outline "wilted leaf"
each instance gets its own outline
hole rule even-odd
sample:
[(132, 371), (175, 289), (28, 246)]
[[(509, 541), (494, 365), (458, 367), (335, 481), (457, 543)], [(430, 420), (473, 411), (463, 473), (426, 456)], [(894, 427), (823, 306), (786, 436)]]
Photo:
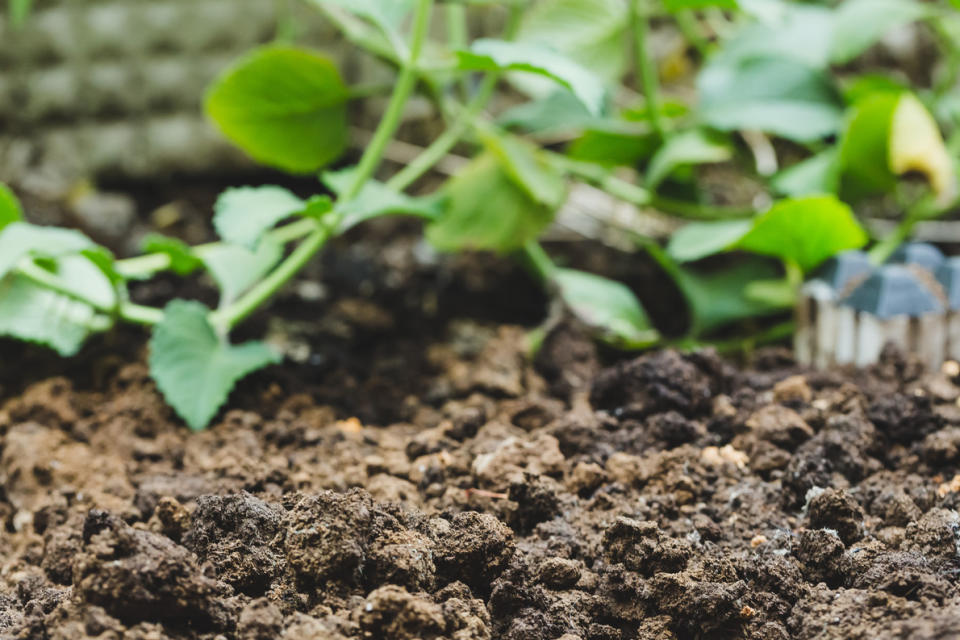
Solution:
[(841, 143), (841, 158), (843, 185), (851, 197), (890, 192), (896, 185), (898, 175), (917, 171), (925, 176), (941, 204), (947, 204), (955, 198), (957, 189), (954, 163), (946, 147), (936, 122), (924, 106), (913, 94), (906, 92), (883, 91), (860, 100), (854, 107)]
[(912, 94), (902, 94), (894, 112), (890, 130), (889, 155), (890, 169), (899, 176), (914, 171), (921, 173), (927, 178), (939, 202), (944, 205), (949, 204), (957, 196), (957, 181), (954, 163), (946, 148), (938, 126), (923, 104)]

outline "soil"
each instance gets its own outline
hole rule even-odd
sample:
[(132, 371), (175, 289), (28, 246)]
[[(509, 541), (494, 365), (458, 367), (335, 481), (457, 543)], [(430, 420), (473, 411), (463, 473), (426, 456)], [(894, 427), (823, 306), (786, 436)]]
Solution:
[[(247, 329), (285, 347), (288, 361), (243, 381), (209, 431), (191, 434), (166, 406), (146, 374), (144, 336), (125, 329), (95, 341), (70, 363), (12, 342), (0, 342), (0, 638), (133, 640), (220, 639), (500, 638), (518, 640), (960, 638), (960, 475), (960, 380), (923, 369), (891, 351), (871, 370), (812, 372), (797, 367), (784, 349), (761, 350), (747, 366), (735, 366), (709, 351), (684, 354), (667, 350), (612, 360), (568, 320), (555, 325), (532, 359), (526, 332), (544, 318), (546, 301), (508, 260), (471, 256), (437, 258), (392, 228), (382, 238), (333, 248), (319, 267), (321, 287), (304, 280), (279, 300), (272, 320), (262, 314)], [(182, 286), (162, 280), (135, 291), (137, 299), (157, 301)], [(194, 297), (210, 296), (202, 280), (178, 289)]]

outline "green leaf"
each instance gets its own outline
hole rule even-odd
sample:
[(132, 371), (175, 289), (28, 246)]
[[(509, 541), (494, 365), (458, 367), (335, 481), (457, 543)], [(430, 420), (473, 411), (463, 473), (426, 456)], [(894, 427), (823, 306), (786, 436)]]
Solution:
[(75, 355), (91, 332), (106, 328), (110, 325), (107, 319), (97, 315), (92, 307), (34, 283), (23, 276), (12, 274), (0, 279), (0, 334), (48, 346), (64, 357)]
[(101, 308), (113, 308), (117, 302), (117, 295), (114, 285), (101, 268), (85, 255), (75, 254), (60, 257), (55, 261), (56, 274), (61, 284), (69, 291), (87, 300)]
[(426, 234), (429, 241), (442, 250), (474, 249), (507, 252), (519, 249), (532, 240), (552, 221), (554, 210), (534, 201), (525, 189), (517, 185), (490, 151), (481, 154), (455, 176), (446, 186), (447, 206), (444, 215), (427, 227)]
[(306, 202), (286, 189), (278, 186), (270, 186), (229, 188), (219, 196), (214, 206), (214, 225), (220, 237), (230, 243), (254, 249), (265, 232), (275, 226), (278, 222), (302, 211), (306, 206)]
[(836, 194), (839, 187), (840, 159), (839, 150), (834, 146), (820, 153), (804, 160), (782, 171), (772, 178), (771, 183), (772, 188), (782, 195), (793, 197), (821, 194)]
[[(624, 0), (541, 0), (524, 9), (516, 40), (554, 49), (598, 76), (602, 83), (616, 83), (627, 69), (629, 48), (626, 36), (629, 23), (628, 3)], [(528, 88), (528, 83), (524, 81), (523, 86)]]
[[(354, 199), (349, 202), (337, 202), (336, 209), (342, 216), (337, 233), (343, 233), (361, 223), (377, 217), (389, 215), (409, 215), (431, 220), (437, 218), (441, 211), (439, 198), (426, 197), (416, 198), (395, 190), (376, 180), (368, 180)], [(335, 172), (325, 172), (322, 176), (323, 183), (337, 195), (344, 193), (352, 182), (355, 168), (351, 167)]]
[(283, 255), (283, 248), (279, 243), (268, 238), (263, 238), (254, 251), (238, 245), (220, 244), (212, 246), (203, 253), (202, 260), (220, 289), (220, 307), (222, 308), (231, 303), (268, 273), (279, 262)]
[(703, 130), (692, 129), (670, 137), (654, 155), (647, 169), (646, 182), (648, 188), (654, 189), (676, 169), (683, 166), (723, 162), (729, 160), (733, 154), (729, 143), (725, 138)]
[(643, 308), (632, 291), (621, 283), (582, 271), (561, 268), (556, 270), (553, 276), (563, 300), (575, 315), (587, 325), (600, 331), (605, 340), (624, 348), (642, 348), (655, 343), (659, 338), (659, 334), (652, 326)]
[(792, 2), (788, 3), (771, 0), (756, 0), (750, 3), (741, 0), (744, 10), (755, 15), (759, 19), (747, 23), (731, 38), (725, 42), (722, 48), (711, 63), (733, 68), (757, 58), (785, 59), (815, 69), (825, 70), (828, 66), (833, 32), (834, 12), (826, 7)]
[(11, 23), (16, 28), (22, 26), (29, 15), (33, 4), (33, 0), (8, 0), (8, 7)]
[(763, 255), (775, 257), (797, 264), (804, 272), (808, 272), (830, 257), (844, 250), (860, 248), (869, 240), (867, 234), (857, 221), (850, 207), (833, 196), (815, 196), (781, 201), (754, 220), (754, 227), (736, 244), (737, 248)]
[(675, 279), (689, 305), (691, 320), (690, 335), (698, 337), (736, 322), (755, 317), (780, 313), (792, 306), (792, 302), (787, 304), (769, 299), (751, 297), (748, 293), (753, 283), (773, 279), (778, 275), (776, 267), (768, 261), (760, 258), (751, 257), (730, 266), (702, 270), (686, 267), (678, 267), (674, 274)]
[(889, 140), (894, 114), (900, 99), (900, 93), (884, 91), (862, 99), (852, 107), (844, 134), (839, 145), (843, 187), (848, 196), (856, 197), (891, 191), (896, 184), (896, 179), (889, 166)]
[(837, 7), (834, 20), (833, 39), (830, 55), (831, 61), (837, 64), (846, 64), (861, 54), (888, 32), (898, 26), (919, 20), (929, 14), (929, 10), (922, 5), (911, 0), (846, 0)]
[(337, 6), (365, 19), (374, 24), (389, 36), (394, 37), (406, 17), (413, 8), (415, 0), (313, 0), (314, 4), (329, 4)]
[(508, 109), (497, 118), (498, 125), (505, 128), (515, 128), (538, 134), (561, 133), (580, 130), (605, 120), (590, 113), (581, 101), (569, 91), (564, 89), (556, 89), (546, 96)]
[(901, 80), (884, 74), (876, 73), (866, 73), (846, 81), (843, 88), (843, 98), (849, 104), (854, 105), (874, 95), (886, 92), (900, 94), (909, 91), (909, 86)]
[(898, 176), (912, 172), (924, 174), (941, 204), (946, 205), (955, 198), (957, 189), (954, 161), (947, 149), (936, 122), (923, 104), (912, 93), (904, 92), (883, 91), (862, 99), (854, 106), (841, 145), (841, 163), (844, 189), (850, 198), (890, 192), (896, 187)]
[(686, 10), (695, 10), (712, 7), (724, 9), (735, 10), (739, 8), (736, 0), (663, 0), (664, 7), (671, 12), (676, 12)]
[(53, 258), (94, 248), (95, 244), (80, 232), (68, 229), (38, 226), (23, 222), (10, 222), (0, 232), (0, 279), (10, 272), (22, 258), (28, 255), (45, 258)]
[(505, 70), (524, 71), (546, 76), (573, 92), (592, 115), (599, 115), (604, 109), (606, 93), (603, 83), (592, 72), (560, 53), (544, 45), (539, 44), (488, 39), (478, 39), (473, 42), (469, 51), (457, 51), (458, 67), (463, 70), (477, 70), (484, 71)]
[(700, 100), (698, 110), (701, 120), (706, 124), (720, 130), (759, 130), (800, 142), (811, 142), (835, 133), (840, 129), (843, 114), (838, 95), (829, 77), (824, 73), (788, 59), (768, 58), (752, 58), (733, 66), (714, 63), (706, 67), (698, 77)]
[(667, 252), (670, 257), (678, 262), (689, 262), (697, 260), (728, 250), (753, 228), (753, 220), (729, 220), (727, 221), (693, 222), (686, 225), (672, 235), (667, 247)]
[(190, 246), (179, 239), (156, 233), (149, 233), (142, 241), (142, 251), (147, 254), (166, 254), (170, 259), (170, 267), (173, 272), (182, 276), (188, 275), (203, 265), (203, 261), (195, 256)]
[(5, 185), (0, 182), (0, 231), (10, 223), (23, 220), (23, 212), (19, 201), (10, 189)]
[(501, 168), (505, 170), (518, 186), (523, 187), (534, 201), (552, 209), (560, 208), (566, 198), (566, 184), (562, 175), (549, 164), (538, 147), (514, 136), (506, 135), (483, 135), (483, 141), (488, 150), (496, 156)]
[(346, 105), (348, 92), (336, 68), (328, 58), (310, 51), (290, 47), (268, 46), (256, 50), (244, 57), (222, 74), (209, 89), (205, 103), (206, 111), (229, 139), (261, 163), (295, 173), (310, 173), (329, 163), (342, 153), (347, 143)]
[(237, 381), (254, 371), (279, 361), (279, 357), (262, 343), (250, 342), (235, 346), (218, 337), (208, 320), (208, 309), (198, 302), (175, 300), (166, 307), (163, 320), (154, 329), (150, 342), (149, 364), (151, 375), (167, 401), (194, 431), (204, 429), (226, 400)]
[(588, 129), (567, 147), (567, 155), (573, 159), (600, 164), (610, 167), (617, 166), (633, 166), (652, 155), (657, 149), (660, 142), (660, 137), (648, 127), (627, 122), (609, 121)]
[(646, 242), (642, 245), (675, 282), (686, 300), (690, 319), (689, 336), (696, 338), (727, 325), (744, 319), (783, 311), (783, 307), (766, 300), (759, 300), (748, 297), (745, 292), (753, 281), (772, 279), (780, 275), (779, 270), (770, 260), (754, 256), (748, 256), (731, 264), (719, 267), (711, 265), (708, 269), (699, 270), (691, 266), (681, 266), (655, 243)]

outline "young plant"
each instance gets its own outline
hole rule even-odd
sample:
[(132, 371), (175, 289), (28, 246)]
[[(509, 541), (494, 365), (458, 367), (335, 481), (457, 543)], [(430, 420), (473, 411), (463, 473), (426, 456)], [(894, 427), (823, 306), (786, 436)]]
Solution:
[[(208, 90), (205, 111), (227, 137), (259, 163), (299, 174), (319, 173), (324, 189), (305, 199), (272, 185), (226, 190), (216, 203), (213, 221), (220, 241), (194, 247), (160, 236), (149, 237), (142, 256), (119, 260), (76, 231), (29, 225), (12, 194), (0, 190), (0, 333), (45, 344), (66, 356), (76, 353), (88, 336), (122, 321), (151, 326), (149, 369), (164, 397), (194, 430), (207, 426), (238, 379), (278, 359), (262, 342), (230, 343), (230, 331), (269, 301), (333, 237), (367, 220), (390, 214), (422, 217), (427, 239), (441, 251), (482, 250), (521, 257), (548, 289), (603, 338), (618, 346), (640, 349), (660, 339), (634, 294), (623, 284), (556, 265), (537, 242), (576, 181), (587, 182), (626, 202), (694, 220), (663, 249), (640, 237), (690, 301), (693, 339), (743, 317), (779, 311), (788, 306), (803, 275), (832, 253), (867, 243), (868, 237), (843, 201), (899, 188), (898, 174), (919, 170), (927, 176), (935, 196), (916, 200), (899, 233), (905, 235), (917, 219), (945, 209), (955, 196), (953, 163), (930, 114), (946, 111), (959, 62), (949, 37), (941, 34), (953, 74), (934, 95), (916, 94), (884, 82), (882, 90), (839, 81), (830, 67), (853, 60), (893, 26), (921, 19), (951, 34), (943, 8), (907, 0), (881, 0), (890, 11), (870, 10), (878, 0), (850, 0), (837, 7), (771, 0), (569, 0), (507, 1), (503, 34), (466, 41), (467, 8), (497, 3), (485, 0), (444, 1), (448, 30), (445, 40), (430, 39), (432, 0), (311, 0), (356, 47), (396, 67), (397, 77), (377, 128), (356, 165), (325, 171), (347, 149), (349, 105), (366, 92), (347, 86), (333, 62), (316, 51), (276, 44), (252, 51), (225, 71)], [(770, 193), (791, 196), (767, 208), (718, 206), (691, 190), (691, 166), (739, 161), (743, 139), (766, 174), (779, 163), (771, 138), (788, 140), (810, 158), (767, 179)], [(652, 22), (673, 21), (706, 64), (697, 77), (699, 104), (679, 104), (665, 97), (648, 39)], [(380, 182), (382, 159), (415, 92), (429, 99), (446, 124), (446, 130), (399, 172)], [(217, 308), (175, 299), (162, 310), (131, 303), (129, 285), (165, 270), (183, 274), (204, 268), (220, 288)], [(431, 194), (410, 189), (457, 145), (474, 150), (466, 167)], [(730, 249), (778, 258), (781, 270), (760, 258), (705, 277), (683, 263)], [(501, 113), (489, 114), (487, 103), (503, 82), (531, 99)], [(567, 143), (561, 151), (554, 145), (559, 131)]]

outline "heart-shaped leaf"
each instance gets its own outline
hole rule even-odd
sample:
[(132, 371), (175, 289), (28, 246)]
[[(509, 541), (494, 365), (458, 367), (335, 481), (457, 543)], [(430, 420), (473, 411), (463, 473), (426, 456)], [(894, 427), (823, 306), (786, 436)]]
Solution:
[(198, 302), (175, 300), (166, 307), (163, 320), (154, 329), (150, 342), (149, 364), (151, 375), (167, 401), (193, 430), (204, 429), (225, 401), (237, 381), (254, 371), (279, 361), (279, 357), (264, 344), (255, 341), (233, 346), (217, 336), (207, 319), (209, 310)]

